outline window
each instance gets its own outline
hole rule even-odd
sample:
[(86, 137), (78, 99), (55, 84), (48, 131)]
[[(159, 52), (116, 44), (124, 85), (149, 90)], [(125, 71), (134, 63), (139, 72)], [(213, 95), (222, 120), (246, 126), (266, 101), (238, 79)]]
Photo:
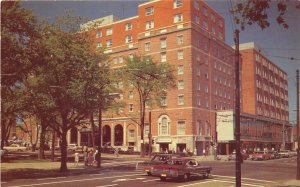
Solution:
[(182, 7), (182, 3), (183, 5), (182, 0), (173, 0), (173, 8), (177, 8)]
[(167, 102), (166, 97), (161, 97), (160, 100), (161, 106), (167, 106)]
[(159, 135), (169, 135), (170, 131), (169, 128), (170, 124), (169, 126), (169, 120), (167, 116), (162, 116), (159, 120), (158, 122), (159, 126)]
[(179, 80), (178, 83), (178, 90), (184, 89), (184, 81), (183, 80)]
[(107, 35), (112, 35), (113, 31), (112, 28), (108, 28), (107, 30), (106, 28), (106, 35), (109, 36)]
[(205, 73), (205, 78), (208, 79), (208, 73)]
[(182, 60), (184, 57), (184, 55), (183, 50), (179, 50), (181, 51), (178, 51), (178, 55), (176, 56), (178, 56), (178, 60)]
[(215, 35), (216, 33), (215, 29), (212, 25), (211, 31), (212, 29), (212, 34)]
[(161, 62), (166, 62), (167, 61), (166, 58), (166, 53), (164, 52), (165, 53), (161, 53)]
[(144, 135), (147, 136), (149, 135), (149, 129), (150, 131), (149, 127), (149, 123), (145, 123), (144, 128)]
[(215, 15), (213, 14), (211, 14), (211, 19), (214, 23), (215, 21)]
[(131, 23), (127, 23), (125, 26), (125, 30), (128, 31), (128, 30), (132, 30), (132, 24)]
[(146, 10), (145, 13), (146, 16), (153, 15), (154, 11), (154, 8), (153, 7), (149, 7), (144, 10)]
[(208, 86), (206, 84), (205, 88), (205, 92), (208, 93)]
[(177, 128), (177, 135), (185, 135), (185, 121), (178, 121)]
[(119, 57), (119, 63), (123, 63), (124, 61), (123, 57)]
[(129, 43), (132, 42), (132, 36), (131, 35), (127, 35), (125, 39), (125, 43)]
[(200, 91), (201, 87), (200, 80), (201, 79), (197, 78), (197, 90)]
[(201, 136), (202, 134), (202, 130), (201, 121), (199, 120), (197, 120), (197, 126), (196, 124), (197, 130), (197, 134)]
[(208, 121), (205, 122), (206, 136), (210, 136), (210, 125)]
[(179, 95), (178, 98), (178, 105), (184, 105), (184, 95)]
[(129, 104), (129, 112), (133, 112), (133, 104)]
[(148, 43), (145, 43), (145, 51), (150, 51), (150, 42), (146, 42)]
[(129, 54), (128, 56), (130, 60), (133, 60), (133, 54)]
[(174, 23), (182, 22), (183, 20), (183, 16), (181, 12), (180, 14), (178, 14), (174, 15), (173, 22), (174, 20)]
[(97, 31), (96, 34), (96, 38), (102, 37), (102, 32), (101, 31)]
[(208, 25), (206, 21), (204, 19), (203, 24), (203, 28), (207, 30), (208, 30)]
[(194, 0), (194, 8), (199, 9), (199, 2), (196, 0)]
[(130, 138), (134, 138), (135, 136), (135, 130), (129, 130), (128, 133), (129, 131), (128, 136)]
[(147, 21), (146, 24), (146, 30), (154, 28), (154, 22), (152, 19), (151, 21)]
[(209, 108), (207, 107), (209, 107), (209, 103), (207, 97), (205, 100), (205, 107)]
[(183, 36), (181, 35), (182, 36), (177, 36), (177, 41), (178, 45), (182, 45), (184, 41), (183, 40)]
[(197, 96), (196, 98), (197, 106), (200, 106), (201, 104), (201, 100), (200, 96)]
[(207, 16), (208, 15), (207, 10), (207, 8), (205, 7), (203, 7), (202, 10), (203, 15)]
[(167, 47), (167, 42), (165, 38), (163, 39), (161, 39), (160, 42), (161, 49), (163, 49)]
[(118, 60), (117, 58), (113, 58), (113, 63), (116, 64), (117, 64)]
[(196, 70), (196, 75), (199, 76), (201, 75), (201, 70), (200, 66), (201, 68), (201, 63), (198, 63)]
[(218, 23), (218, 25), (221, 27), (223, 27), (223, 23), (219, 18)]
[(128, 96), (129, 99), (133, 99), (133, 91), (129, 91)]
[(111, 47), (112, 45), (112, 39), (108, 39), (110, 40), (106, 40), (106, 45), (107, 47)]
[(102, 43), (101, 42), (97, 42), (96, 45), (96, 49), (98, 49), (102, 47)]
[(184, 73), (184, 66), (183, 65), (179, 65), (178, 68), (178, 75), (183, 75)]
[(223, 40), (223, 34), (220, 32), (218, 32), (218, 39)]
[(194, 20), (198, 25), (199, 23), (199, 17), (196, 15), (194, 15)]

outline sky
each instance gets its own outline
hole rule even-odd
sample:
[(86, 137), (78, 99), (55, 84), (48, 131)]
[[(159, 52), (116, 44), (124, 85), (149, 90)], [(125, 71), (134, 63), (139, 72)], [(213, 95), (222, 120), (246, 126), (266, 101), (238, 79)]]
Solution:
[[(288, 12), (284, 17), (290, 28), (285, 29), (274, 21), (276, 16), (276, 5), (274, 2), (268, 12), (268, 14), (271, 24), (269, 28), (263, 30), (256, 25), (246, 26), (245, 30), (240, 32), (240, 43), (253, 42), (262, 48), (263, 48), (267, 55), (267, 58), (273, 62), (281, 68), (287, 73), (288, 79), (289, 105), (290, 121), (295, 124), (296, 116), (296, 111), (292, 111), (296, 109), (296, 69), (300, 69), (300, 9), (296, 9), (295, 6), (300, 0), (292, 0), (288, 2)], [(85, 17), (89, 19), (94, 19), (113, 14), (121, 19), (131, 17), (137, 15), (138, 4), (145, 2), (146, 1), (130, 0), (115, 1), (111, 0), (85, 1), (41, 1), (22, 1), (21, 4), (24, 7), (32, 10), (34, 15), (39, 18), (42, 17), (48, 18), (52, 20), (57, 16), (63, 15), (68, 10), (72, 10), (74, 15)], [(222, 15), (225, 19), (225, 33), (226, 43), (231, 46), (234, 45), (233, 36), (235, 26), (231, 21), (231, 15), (228, 8), (229, 0), (204, 0), (208, 4)], [(234, 0), (232, 2), (234, 5)], [(294, 60), (289, 59), (294, 58)]]

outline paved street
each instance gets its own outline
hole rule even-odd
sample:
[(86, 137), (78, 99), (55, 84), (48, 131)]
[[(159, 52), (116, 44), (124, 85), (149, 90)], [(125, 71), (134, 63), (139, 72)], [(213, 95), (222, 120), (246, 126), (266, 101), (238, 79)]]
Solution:
[[(165, 187), (174, 186), (179, 187), (192, 186), (200, 186), (227, 187), (234, 186), (235, 182), (235, 162), (231, 161), (202, 161), (202, 163), (213, 167), (213, 172), (209, 179), (204, 179), (200, 177), (192, 177), (189, 182), (180, 182), (172, 180), (169, 180), (165, 182), (160, 181), (158, 177), (148, 176), (141, 171), (135, 171), (136, 161), (129, 158), (122, 158), (118, 160), (104, 162), (101, 171), (95, 168), (90, 168), (89, 173), (86, 172), (86, 168), (80, 165), (78, 169), (83, 171), (72, 175), (64, 175), (60, 176), (31, 179), (19, 179), (7, 181), (2, 176), (2, 186), (18, 186), (22, 187), (29, 186), (61, 186), (65, 187), (70, 186), (78, 186), (93, 187), (100, 186), (105, 187), (114, 186), (119, 187), (126, 186), (137, 187), (141, 186), (145, 187), (149, 186), (167, 186)], [(292, 158), (264, 161), (245, 161), (242, 167), (242, 186), (252, 186), (256, 187), (265, 186), (278, 186), (287, 185), (287, 182), (292, 180), (295, 178), (296, 164), (296, 157)], [(291, 184), (300, 186), (300, 184), (295, 184), (296, 180)], [(75, 167), (70, 167), (71, 170), (76, 169)]]

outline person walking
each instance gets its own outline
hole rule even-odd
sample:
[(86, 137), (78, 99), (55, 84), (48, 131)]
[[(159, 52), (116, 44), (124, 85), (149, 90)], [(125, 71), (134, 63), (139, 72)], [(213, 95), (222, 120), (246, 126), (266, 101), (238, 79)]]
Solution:
[(88, 164), (88, 152), (87, 148), (85, 148), (84, 153), (84, 163), (86, 167)]
[(91, 149), (90, 152), (88, 154), (88, 165), (92, 166), (94, 158), (93, 156), (93, 152)]
[(116, 148), (115, 151), (115, 153), (114, 153), (116, 157), (119, 157), (119, 148)]
[(206, 149), (204, 147), (203, 152), (203, 156), (207, 157), (206, 156)]
[(93, 161), (93, 165), (96, 164), (97, 164), (96, 155), (97, 157), (98, 151), (99, 150), (96, 150), (93, 155), (94, 160)]
[(74, 165), (77, 166), (78, 166), (79, 162), (79, 153), (76, 152), (74, 158), (74, 162), (75, 160)]

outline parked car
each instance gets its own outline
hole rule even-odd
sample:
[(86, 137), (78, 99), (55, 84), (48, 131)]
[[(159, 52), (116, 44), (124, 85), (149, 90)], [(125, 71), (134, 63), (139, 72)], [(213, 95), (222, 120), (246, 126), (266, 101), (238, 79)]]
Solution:
[(183, 157), (179, 154), (174, 154), (162, 153), (158, 153), (153, 156), (150, 161), (142, 162), (138, 162), (136, 166), (136, 169), (141, 169), (147, 173), (148, 175), (152, 175), (153, 166), (160, 164), (168, 160), (174, 158), (176, 158)]
[(261, 151), (257, 151), (255, 152), (248, 157), (252, 160), (267, 160), (271, 159), (271, 154), (267, 152)]
[(167, 178), (171, 178), (180, 179), (186, 181), (193, 175), (197, 175), (197, 176), (201, 175), (206, 178), (208, 178), (210, 173), (211, 173), (212, 167), (203, 165), (200, 165), (196, 160), (191, 158), (184, 157), (182, 158), (178, 158), (170, 159), (161, 164), (157, 165), (154, 166), (152, 171), (154, 175), (158, 175), (162, 181), (166, 181)]
[(3, 149), (7, 151), (24, 151), (27, 149), (25, 148), (27, 147), (16, 144), (12, 144), (9, 146), (4, 146)]
[(269, 151), (269, 152), (271, 155), (271, 159), (279, 159), (280, 157), (279, 153), (276, 151)]
[(292, 157), (292, 155), (291, 151), (287, 150), (280, 150), (279, 153), (280, 157), (283, 158), (287, 158)]
[[(228, 161), (232, 160), (236, 160), (236, 152), (234, 152), (228, 156)], [(241, 152), (241, 153), (243, 160), (247, 160), (249, 157), (250, 156), (246, 153)]]
[(3, 157), (6, 153), (8, 151), (4, 150), (1, 149), (0, 152), (1, 157)]
[(292, 150), (291, 153), (292, 156), (297, 156), (297, 150)]
[(77, 144), (68, 144), (67, 149), (68, 151), (72, 151), (75, 152), (78, 148)]

